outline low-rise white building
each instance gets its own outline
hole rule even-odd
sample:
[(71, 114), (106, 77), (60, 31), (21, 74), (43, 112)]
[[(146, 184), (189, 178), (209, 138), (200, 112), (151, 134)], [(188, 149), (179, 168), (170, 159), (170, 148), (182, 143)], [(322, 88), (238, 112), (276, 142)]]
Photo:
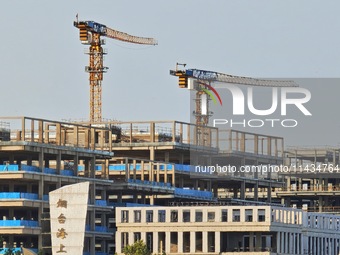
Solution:
[(315, 255), (334, 254), (339, 254), (340, 246), (340, 216), (317, 213), (309, 213), (298, 209), (269, 206), (183, 206), (179, 207), (142, 207), (116, 208), (116, 222), (117, 226), (116, 239), (116, 252), (121, 255), (123, 247), (141, 239), (145, 241), (152, 254), (162, 254), (162, 252), (175, 255), (184, 254), (235, 254), (283, 254), (311, 254)]

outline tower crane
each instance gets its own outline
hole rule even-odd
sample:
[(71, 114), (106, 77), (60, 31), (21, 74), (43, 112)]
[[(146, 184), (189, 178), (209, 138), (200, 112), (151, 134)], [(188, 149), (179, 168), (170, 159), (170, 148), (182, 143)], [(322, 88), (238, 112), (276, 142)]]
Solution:
[[(234, 84), (253, 86), (268, 87), (299, 87), (294, 81), (284, 80), (272, 80), (258, 79), (247, 77), (237, 76), (210, 71), (196, 69), (179, 69), (178, 65), (182, 65), (185, 68), (186, 64), (182, 64), (176, 63), (176, 70), (170, 70), (170, 75), (176, 76), (179, 78), (178, 82), (180, 88), (186, 88), (190, 90), (196, 90), (196, 96), (195, 100), (196, 104), (195, 117), (197, 126), (208, 126), (210, 114), (209, 109), (209, 97), (206, 95), (210, 93), (207, 88), (214, 89), (211, 85), (215, 82)], [(218, 98), (221, 104), (222, 102), (220, 98)], [(227, 84), (224, 85), (228, 86)]]
[(85, 71), (89, 73), (90, 89), (90, 123), (96, 123), (102, 121), (102, 87), (103, 73), (107, 72), (108, 67), (103, 66), (103, 56), (108, 53), (101, 47), (106, 43), (101, 37), (105, 37), (131, 43), (149, 45), (157, 45), (157, 41), (152, 38), (139, 37), (130, 35), (126, 33), (115, 30), (104, 25), (93, 21), (78, 21), (78, 14), (77, 19), (73, 25), (79, 29), (80, 40), (82, 44), (89, 45), (88, 51), (86, 52), (89, 56), (89, 65), (85, 67)]

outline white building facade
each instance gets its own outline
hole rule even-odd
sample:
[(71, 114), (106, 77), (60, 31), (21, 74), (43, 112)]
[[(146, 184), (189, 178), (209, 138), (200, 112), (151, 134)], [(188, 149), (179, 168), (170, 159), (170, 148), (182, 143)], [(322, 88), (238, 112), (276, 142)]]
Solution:
[(183, 254), (255, 254), (290, 254), (311, 254), (315, 255), (334, 254), (339, 254), (340, 248), (340, 216), (317, 213), (309, 213), (298, 209), (269, 206), (183, 206), (179, 207), (142, 207), (116, 208), (116, 222), (117, 226), (116, 239), (116, 252), (122, 255), (122, 249), (127, 245), (141, 239), (146, 243), (152, 254), (160, 254), (164, 253), (176, 255)]

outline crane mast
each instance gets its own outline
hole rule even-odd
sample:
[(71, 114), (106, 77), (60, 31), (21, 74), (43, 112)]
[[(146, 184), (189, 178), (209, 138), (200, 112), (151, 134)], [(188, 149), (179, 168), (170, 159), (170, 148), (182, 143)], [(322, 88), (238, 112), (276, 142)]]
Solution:
[(97, 123), (102, 121), (102, 86), (103, 74), (107, 71), (108, 67), (105, 67), (103, 63), (103, 56), (108, 53), (101, 47), (106, 43), (101, 37), (105, 37), (131, 43), (149, 45), (157, 45), (157, 41), (152, 38), (139, 37), (135, 36), (109, 28), (102, 24), (92, 21), (80, 21), (76, 20), (73, 25), (79, 29), (80, 40), (84, 45), (89, 45), (89, 49), (85, 52), (89, 55), (89, 65), (85, 67), (85, 71), (89, 73), (90, 95), (90, 123)]

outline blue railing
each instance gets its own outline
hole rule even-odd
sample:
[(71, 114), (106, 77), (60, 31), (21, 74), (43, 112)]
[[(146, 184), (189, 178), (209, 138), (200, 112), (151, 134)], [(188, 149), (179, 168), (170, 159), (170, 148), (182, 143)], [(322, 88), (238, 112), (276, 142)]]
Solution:
[(0, 171), (17, 171), (19, 170), (19, 166), (17, 165), (0, 165)]
[(49, 201), (49, 195), (43, 195), (43, 201)]
[(106, 200), (95, 200), (95, 205), (100, 206), (107, 206), (108, 204)]
[(23, 171), (34, 172), (41, 172), (40, 168), (35, 166), (31, 166), (22, 164), (21, 166), (21, 170)]
[[(40, 168), (35, 166), (31, 166), (22, 164), (20, 168), (20, 170), (30, 172), (41, 172)], [(19, 166), (17, 165), (0, 165), (0, 172), (3, 171), (19, 171)], [(68, 176), (74, 176), (74, 174), (72, 170), (61, 170), (61, 175)], [(57, 170), (56, 169), (48, 168), (44, 168), (44, 173), (49, 174), (57, 174)], [(78, 171), (81, 168), (83, 168), (83, 166), (78, 166)]]
[(38, 194), (30, 193), (21, 193), (20, 196), (21, 198), (26, 199), (34, 200), (38, 200), (39, 196), (38, 198)]
[[(175, 169), (176, 171), (187, 172), (194, 172), (195, 170), (195, 166), (191, 165), (179, 164), (175, 164)], [(16, 171), (20, 170), (18, 165), (0, 165), (0, 171)], [(109, 170), (114, 171), (125, 171), (127, 165), (123, 164), (115, 164), (113, 165), (109, 165)], [(41, 172), (39, 168), (34, 166), (22, 165), (21, 166), (21, 170), (25, 171), (36, 172)], [(168, 170), (172, 170), (174, 165), (170, 164), (160, 164), (159, 167), (160, 170), (165, 170), (165, 168)], [(56, 170), (54, 169), (46, 168), (44, 169), (45, 173), (56, 174)], [(100, 165), (96, 165), (95, 168), (96, 171), (100, 171), (102, 170), (102, 166)], [(141, 170), (141, 164), (136, 164), (135, 166), (136, 170)], [(78, 171), (84, 171), (85, 167), (83, 166), (78, 166)], [(131, 170), (135, 169), (133, 164), (129, 164), (130, 171)], [(144, 164), (144, 170), (148, 170), (148, 164)], [(154, 164), (154, 169), (157, 169), (157, 164)]]
[(160, 182), (150, 181), (144, 180), (144, 181), (136, 179), (137, 180), (132, 179), (128, 179), (128, 183), (132, 183), (140, 185), (146, 185), (155, 187), (170, 188), (171, 188), (171, 184), (170, 183), (166, 183)]
[(17, 227), (21, 226), (30, 227), (39, 227), (38, 221), (24, 220), (0, 220), (0, 227)]
[(214, 198), (213, 197), (213, 193), (208, 191), (192, 190), (191, 189), (175, 188), (175, 195), (184, 196), (195, 198), (210, 199)]
[[(109, 231), (108, 227), (102, 226), (95, 226), (95, 232), (108, 233), (109, 233)], [(85, 226), (85, 231), (91, 231), (91, 227), (88, 225)]]
[(125, 164), (116, 164), (114, 165), (109, 165), (109, 170), (120, 171), (124, 171), (125, 169)]
[(44, 168), (44, 173), (51, 174), (57, 174), (57, 170), (56, 169), (48, 168)]
[(8, 254), (9, 250), (10, 250), (14, 253), (12, 254), (17, 254), (15, 253), (20, 252), (21, 255), (22, 249), (20, 248), (0, 248), (0, 253), (1, 255), (4, 254)]
[(109, 206), (118, 207), (154, 207), (154, 205), (146, 204), (132, 203), (124, 202), (120, 203), (116, 202), (112, 202), (108, 203)]
[[(167, 164), (163, 165), (165, 164), (160, 164), (159, 167), (160, 170), (166, 170), (164, 169), (168, 170), (172, 170), (173, 169), (173, 165), (171, 164)], [(154, 165), (154, 169), (157, 169), (157, 165)]]
[(62, 170), (60, 171), (61, 175), (66, 176), (74, 176), (74, 172), (71, 170)]
[(185, 172), (194, 172), (195, 170), (195, 166), (191, 165), (177, 164), (175, 164), (175, 169), (176, 171)]
[(12, 192), (1, 192), (0, 195), (0, 199), (23, 199), (38, 200), (38, 194), (30, 193)]
[[(116, 164), (112, 165), (109, 165), (109, 170), (118, 171), (125, 171), (126, 167), (126, 165), (124, 164)], [(162, 170), (166, 170), (164, 169), (170, 170), (174, 169), (172, 164), (159, 164), (159, 169)], [(142, 164), (136, 164), (135, 167), (136, 170), (142, 170)], [(144, 170), (149, 170), (149, 166), (146, 162), (146, 164), (144, 164)], [(129, 164), (129, 168), (130, 170), (134, 170), (134, 166), (133, 164)], [(156, 171), (157, 168), (157, 164), (154, 164), (153, 166)], [(101, 170), (101, 167), (100, 168)]]

